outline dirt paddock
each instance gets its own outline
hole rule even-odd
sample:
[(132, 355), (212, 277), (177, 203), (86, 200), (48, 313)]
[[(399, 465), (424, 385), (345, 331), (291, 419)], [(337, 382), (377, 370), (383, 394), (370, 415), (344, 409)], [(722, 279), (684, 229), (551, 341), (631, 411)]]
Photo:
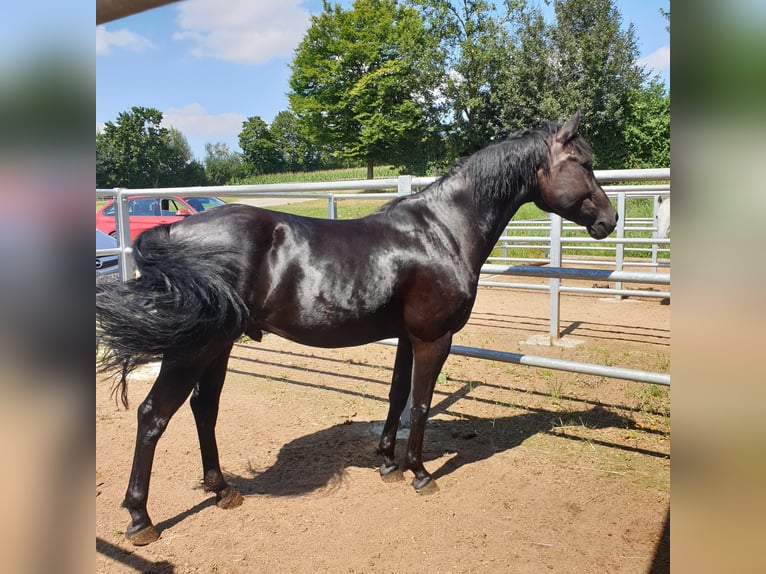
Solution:
[[(131, 465), (137, 408), (153, 381), (152, 365), (136, 373), (129, 386), (130, 409), (117, 407), (106, 379), (97, 378), (96, 572), (346, 573), (427, 571), (463, 573), (484, 572), (640, 573), (669, 571), (670, 409), (668, 389), (652, 385), (456, 356), (448, 358), (436, 388), (424, 446), (424, 459), (440, 490), (421, 496), (412, 489), (410, 472), (403, 482), (385, 483), (378, 476), (375, 449), (387, 408), (387, 395), (395, 348), (376, 344), (336, 351), (304, 347), (268, 334), (261, 343), (247, 342), (235, 345), (222, 398), (217, 430), (222, 469), (246, 499), (240, 508), (221, 511), (201, 486), (201, 464), (193, 418), (187, 405), (176, 414), (157, 448), (149, 498), (149, 512), (162, 535), (156, 543), (136, 549), (123, 538), (129, 515), (120, 507)], [(469, 324), (454, 339), (455, 344), (664, 372), (670, 369), (670, 306), (657, 301), (562, 295), (561, 316), (567, 347), (535, 346), (534, 339), (547, 333), (548, 293), (482, 287)], [(399, 437), (397, 457), (403, 458), (406, 438)]]

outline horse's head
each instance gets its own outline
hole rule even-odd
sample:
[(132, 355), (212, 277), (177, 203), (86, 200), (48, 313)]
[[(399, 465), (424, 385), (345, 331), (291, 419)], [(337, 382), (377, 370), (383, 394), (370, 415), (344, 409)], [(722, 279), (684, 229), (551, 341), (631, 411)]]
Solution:
[(549, 171), (542, 169), (538, 170), (538, 192), (533, 199), (536, 205), (547, 212), (554, 212), (567, 219), (585, 227), (594, 239), (602, 239), (609, 235), (615, 227), (618, 217), (616, 211), (596, 179), (591, 165), (592, 153), (589, 145), (577, 132), (580, 116), (579, 112), (549, 137)]

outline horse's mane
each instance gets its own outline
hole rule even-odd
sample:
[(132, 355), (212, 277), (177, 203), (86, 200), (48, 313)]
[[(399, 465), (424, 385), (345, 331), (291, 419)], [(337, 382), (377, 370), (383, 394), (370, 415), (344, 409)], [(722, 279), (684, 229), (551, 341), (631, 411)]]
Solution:
[[(537, 170), (541, 167), (546, 175), (549, 171), (550, 138), (560, 129), (561, 125), (554, 122), (546, 122), (537, 130), (522, 130), (511, 134), (504, 140), (490, 145), (469, 156), (460, 158), (453, 163), (448, 171), (423, 190), (435, 189), (445, 185), (453, 178), (463, 177), (472, 183), (475, 201), (480, 204), (508, 200), (537, 184)], [(566, 144), (587, 157), (593, 154), (586, 140), (578, 135)], [(402, 197), (391, 202), (382, 209), (388, 209), (407, 197)]]
[[(509, 135), (505, 140), (491, 145), (456, 163), (446, 176), (455, 175), (461, 173), (472, 181), (476, 203), (485, 203), (499, 200), (505, 201), (537, 185), (537, 173), (540, 168), (546, 175), (550, 172), (550, 146), (551, 140), (562, 126), (555, 122), (545, 122), (539, 129), (518, 131)], [(592, 150), (585, 139), (578, 135), (565, 144), (588, 158), (592, 155)]]

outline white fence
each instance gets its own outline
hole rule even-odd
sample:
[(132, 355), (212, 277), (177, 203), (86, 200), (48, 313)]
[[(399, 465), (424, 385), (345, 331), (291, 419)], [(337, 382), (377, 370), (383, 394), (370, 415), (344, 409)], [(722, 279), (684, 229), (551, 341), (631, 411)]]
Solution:
[[(550, 338), (552, 344), (560, 336), (560, 293), (573, 292), (625, 296), (670, 298), (669, 290), (625, 289), (623, 283), (670, 285), (670, 274), (661, 271), (670, 267), (670, 240), (657, 236), (656, 217), (659, 197), (670, 197), (670, 169), (595, 171), (596, 177), (604, 185), (607, 195), (616, 201), (619, 220), (614, 235), (598, 242), (588, 237), (570, 237), (563, 233), (582, 228), (563, 225), (562, 219), (554, 214), (539, 220), (512, 220), (497, 245), (501, 255), (490, 257), (482, 269), (483, 278), (479, 284), (513, 288), (546, 290), (550, 292)], [(120, 257), (120, 279), (124, 281), (133, 276), (134, 268), (131, 256), (128, 205), (128, 196), (216, 196), (254, 198), (326, 199), (328, 218), (337, 218), (337, 202), (347, 199), (388, 199), (415, 192), (433, 182), (436, 178), (404, 175), (397, 178), (327, 182), (170, 188), (97, 190), (97, 197), (115, 197), (119, 248), (96, 251), (97, 256), (116, 254)], [(670, 385), (670, 378), (667, 374), (574, 362), (481, 349), (453, 346), (452, 353), (508, 362), (658, 384)], [(649, 197), (653, 200), (652, 217), (626, 218), (626, 202)], [(531, 246), (546, 249), (546, 257), (508, 257), (510, 249), (523, 249)], [(496, 280), (499, 275), (548, 278), (548, 284), (514, 283)], [(607, 287), (563, 286), (561, 280), (582, 279), (604, 281), (614, 285)], [(575, 249), (580, 253), (586, 248), (594, 255), (565, 257), (564, 253)], [(649, 271), (626, 271), (626, 267), (651, 269)], [(652, 182), (652, 185), (626, 185), (635, 182)], [(542, 235), (525, 235), (529, 230)], [(648, 232), (651, 237), (635, 237)]]

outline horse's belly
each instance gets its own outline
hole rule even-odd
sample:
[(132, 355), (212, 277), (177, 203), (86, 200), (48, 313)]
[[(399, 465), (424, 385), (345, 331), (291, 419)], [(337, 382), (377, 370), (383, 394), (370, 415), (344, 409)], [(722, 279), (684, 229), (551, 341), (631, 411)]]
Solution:
[(298, 317), (291, 321), (277, 319), (258, 325), (265, 331), (270, 332), (304, 345), (329, 348), (356, 346), (399, 335), (398, 322), (392, 317), (373, 315), (360, 318), (327, 317), (325, 321), (319, 321)]

